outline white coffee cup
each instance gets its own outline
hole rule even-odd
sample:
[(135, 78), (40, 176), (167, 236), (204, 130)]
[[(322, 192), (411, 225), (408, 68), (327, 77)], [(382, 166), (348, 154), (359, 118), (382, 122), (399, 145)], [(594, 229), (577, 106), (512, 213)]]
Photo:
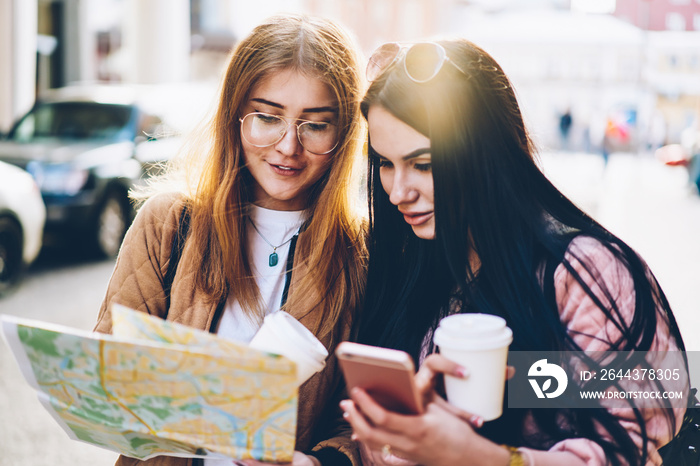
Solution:
[(297, 382), (300, 386), (313, 375), (323, 369), (328, 352), (322, 343), (302, 324), (291, 315), (283, 311), (277, 311), (266, 316), (262, 325), (249, 344), (250, 347), (270, 353), (284, 356), (296, 363), (297, 369)]
[(489, 314), (455, 314), (442, 319), (434, 334), (433, 340), (444, 357), (461, 365), (468, 371), (468, 377), (462, 378), (445, 375), (445, 386), (447, 398), (450, 403), (470, 413), (479, 415), (486, 421), (498, 418), (502, 413), (508, 347), (512, 341), (512, 330), (507, 327), (504, 319)]

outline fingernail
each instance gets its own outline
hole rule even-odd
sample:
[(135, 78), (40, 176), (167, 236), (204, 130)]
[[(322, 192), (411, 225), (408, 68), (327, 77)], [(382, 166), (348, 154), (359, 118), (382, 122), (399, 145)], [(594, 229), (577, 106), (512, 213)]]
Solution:
[(350, 414), (346, 411), (344, 412), (343, 413), (343, 418), (348, 419), (350, 416)]
[(460, 366), (458, 366), (455, 370), (455, 375), (461, 378), (465, 378), (469, 376), (469, 372), (468, 369)]
[(339, 404), (340, 408), (344, 410), (347, 410), (349, 406), (348, 407), (349, 403), (348, 400), (342, 400)]
[(353, 441), (357, 441), (358, 439), (357, 435), (353, 433), (351, 436), (351, 440)]
[(481, 428), (483, 425), (483, 418), (477, 415), (473, 415), (470, 419), (470, 423), (477, 428)]

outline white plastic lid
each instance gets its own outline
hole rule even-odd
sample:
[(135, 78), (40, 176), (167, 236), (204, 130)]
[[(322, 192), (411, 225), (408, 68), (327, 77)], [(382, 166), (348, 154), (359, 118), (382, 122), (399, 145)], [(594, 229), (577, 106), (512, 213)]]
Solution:
[(488, 350), (509, 345), (512, 341), (512, 330), (507, 325), (503, 318), (487, 314), (455, 314), (442, 319), (434, 334), (433, 342), (440, 347), (447, 347), (458, 350)]

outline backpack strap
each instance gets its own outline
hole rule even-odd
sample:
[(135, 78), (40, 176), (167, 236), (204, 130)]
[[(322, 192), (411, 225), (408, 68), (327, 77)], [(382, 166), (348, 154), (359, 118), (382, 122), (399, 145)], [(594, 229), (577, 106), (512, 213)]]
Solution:
[(163, 319), (167, 319), (170, 306), (170, 299), (172, 286), (177, 268), (188, 233), (190, 224), (190, 218), (189, 205), (185, 203), (180, 214), (178, 228), (172, 243), (170, 257), (167, 270), (163, 280), (163, 288), (166, 298), (166, 310)]
[(290, 286), (296, 246), (299, 234), (300, 233), (296, 233), (293, 237), (291, 241), (288, 255), (286, 263), (285, 281), (280, 306), (281, 309), (286, 303)]

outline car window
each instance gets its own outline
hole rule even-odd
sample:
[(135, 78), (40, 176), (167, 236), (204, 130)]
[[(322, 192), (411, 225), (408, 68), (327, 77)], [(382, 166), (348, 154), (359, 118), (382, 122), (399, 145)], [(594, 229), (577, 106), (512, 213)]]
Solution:
[(38, 105), (20, 121), (12, 132), (10, 138), (18, 142), (28, 142), (39, 139), (103, 140), (113, 142), (128, 140), (133, 140), (135, 128), (132, 118), (133, 108), (127, 105), (102, 104), (87, 102), (64, 102), (62, 103), (46, 103)]

